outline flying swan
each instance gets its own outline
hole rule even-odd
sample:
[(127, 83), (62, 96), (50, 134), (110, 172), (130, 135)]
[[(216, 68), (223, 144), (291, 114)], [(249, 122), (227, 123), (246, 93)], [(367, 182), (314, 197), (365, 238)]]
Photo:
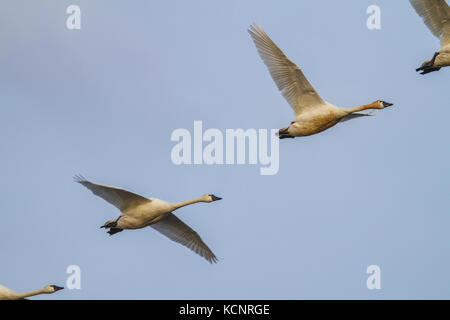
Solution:
[(158, 231), (172, 240), (185, 246), (206, 259), (209, 263), (216, 263), (217, 259), (214, 254), (203, 241), (197, 233), (173, 214), (172, 212), (182, 207), (199, 202), (213, 202), (222, 199), (212, 194), (206, 194), (200, 197), (189, 200), (176, 203), (167, 202), (156, 198), (147, 198), (123, 189), (93, 183), (88, 181), (82, 175), (76, 175), (74, 180), (89, 189), (96, 195), (102, 198), (117, 208), (121, 211), (121, 215), (114, 219), (107, 221), (101, 228), (109, 229), (108, 233), (112, 235), (127, 229), (139, 229), (149, 226)]
[[(286, 56), (264, 31), (260, 25), (253, 24), (248, 31), (255, 44), (259, 54), (266, 65), (274, 81), (284, 97), (293, 109), (296, 116), (295, 120), (288, 126), (279, 130), (278, 134), (280, 139), (312, 135), (323, 131), (341, 122), (360, 117), (375, 115), (373, 114), (379, 110), (393, 105), (394, 104), (379, 100), (368, 104), (353, 108), (341, 108), (331, 104), (323, 100), (308, 81), (300, 68)], [(359, 113), (359, 111), (374, 109), (374, 113)]]
[(0, 285), (0, 300), (18, 300), (37, 295), (44, 294), (50, 294), (58, 291), (63, 289), (65, 288), (61, 287), (54, 285), (48, 285), (43, 288), (38, 290), (21, 293), (18, 293), (2, 285)]
[(423, 19), (425, 24), (436, 37), (441, 41), (441, 48), (436, 52), (432, 58), (424, 62), (420, 67), (416, 69), (417, 72), (421, 71), (421, 75), (440, 70), (443, 67), (450, 66), (450, 8), (445, 0), (409, 0), (416, 11)]

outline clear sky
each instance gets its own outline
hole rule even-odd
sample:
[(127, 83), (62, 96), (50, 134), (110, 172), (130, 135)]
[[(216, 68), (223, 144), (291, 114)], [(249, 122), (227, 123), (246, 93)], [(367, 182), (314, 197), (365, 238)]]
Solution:
[[(326, 0), (316, 1), (132, 1), (41, 1), (4, 0), (0, 12), (0, 216), (0, 283), (21, 292), (51, 284), (66, 285), (66, 266), (79, 265), (82, 273), (81, 290), (66, 290), (37, 299), (206, 299), (403, 298), (450, 298), (449, 125), (450, 69), (421, 76), (413, 70), (433, 55), (440, 45), (407, 1)], [(171, 133), (179, 127), (192, 131), (194, 120), (202, 120), (204, 128), (281, 128), (293, 121), (293, 112), (278, 91), (246, 31), (251, 22), (259, 22), (290, 59), (297, 63), (323, 98), (339, 106), (350, 107), (368, 103), (380, 98), (396, 104), (372, 117), (348, 121), (314, 137), (280, 140), (280, 169), (278, 175), (262, 176), (255, 165), (174, 165), (171, 160)], [(98, 227), (120, 213), (115, 208), (72, 181), (72, 175), (80, 173), (93, 182), (123, 187), (143, 195), (176, 202), (209, 193), (224, 197), (222, 201), (185, 207), (175, 213), (199, 233), (220, 260), (215, 266), (149, 228), (123, 232), (111, 237)], [(71, 3), (81, 6), (81, 30), (66, 29), (66, 9)], [(381, 7), (381, 30), (366, 29), (366, 8), (373, 3)], [(366, 289), (366, 267), (375, 264), (381, 267), (381, 290)]]

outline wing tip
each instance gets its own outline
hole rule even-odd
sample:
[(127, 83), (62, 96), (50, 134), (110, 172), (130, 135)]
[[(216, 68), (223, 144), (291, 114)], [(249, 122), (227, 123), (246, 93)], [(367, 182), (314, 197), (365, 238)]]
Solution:
[(207, 261), (211, 264), (216, 264), (220, 261), (219, 260), (214, 254), (211, 256), (206, 258)]
[(249, 27), (247, 30), (251, 35), (255, 34), (259, 34), (263, 29), (260, 23), (253, 22)]
[(84, 176), (80, 174), (77, 174), (73, 176), (73, 178), (74, 182), (81, 183), (89, 181), (84, 177)]

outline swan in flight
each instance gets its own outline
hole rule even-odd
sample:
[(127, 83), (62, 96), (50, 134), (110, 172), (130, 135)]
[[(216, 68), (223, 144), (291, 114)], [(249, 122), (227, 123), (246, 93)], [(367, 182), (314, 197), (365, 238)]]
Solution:
[[(393, 105), (393, 104), (380, 100), (368, 104), (353, 108), (341, 108), (324, 101), (308, 81), (301, 69), (284, 54), (281, 50), (269, 37), (260, 25), (253, 24), (248, 31), (255, 44), (259, 54), (266, 65), (274, 81), (284, 97), (293, 109), (296, 116), (295, 120), (288, 126), (279, 130), (278, 134), (280, 139), (312, 135), (323, 131), (341, 122), (356, 118), (374, 115), (377, 111)], [(360, 113), (362, 110), (374, 109), (375, 111), (371, 113)]]
[(112, 235), (127, 229), (139, 229), (149, 226), (166, 236), (170, 239), (187, 247), (201, 256), (211, 263), (216, 263), (218, 259), (196, 232), (174, 215), (172, 212), (182, 207), (199, 202), (213, 202), (222, 199), (212, 194), (206, 194), (200, 197), (185, 201), (174, 203), (168, 202), (155, 198), (147, 198), (126, 190), (114, 187), (96, 184), (88, 181), (82, 176), (79, 175), (74, 177), (75, 181), (81, 184), (90, 190), (96, 195), (102, 198), (117, 208), (121, 211), (121, 215), (114, 219), (107, 221), (101, 228), (109, 229), (108, 233)]
[(424, 62), (420, 67), (416, 69), (417, 72), (421, 71), (421, 75), (440, 70), (443, 67), (450, 66), (450, 8), (445, 0), (409, 0), (416, 11), (423, 19), (425, 24), (436, 37), (441, 41), (441, 48), (436, 52), (432, 58)]
[(18, 293), (2, 285), (0, 285), (0, 300), (18, 300), (37, 295), (44, 294), (50, 294), (63, 289), (65, 288), (61, 287), (54, 285), (48, 285), (43, 288), (38, 290), (21, 293)]

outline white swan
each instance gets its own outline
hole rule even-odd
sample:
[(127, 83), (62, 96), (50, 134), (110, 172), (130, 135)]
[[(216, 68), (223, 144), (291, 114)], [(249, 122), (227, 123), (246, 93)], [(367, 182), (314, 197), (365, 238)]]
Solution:
[(147, 198), (120, 188), (113, 187), (91, 183), (81, 176), (74, 176), (75, 181), (81, 184), (90, 190), (96, 195), (102, 198), (116, 207), (121, 211), (121, 215), (117, 218), (107, 221), (101, 228), (109, 229), (108, 233), (112, 235), (125, 229), (138, 229), (150, 226), (170, 239), (187, 247), (206, 259), (211, 263), (217, 262), (217, 258), (196, 232), (174, 215), (172, 211), (191, 204), (199, 202), (212, 202), (222, 199), (212, 194), (206, 194), (198, 198), (176, 203), (171, 203), (155, 198)]
[(48, 285), (41, 289), (22, 293), (18, 293), (2, 285), (0, 285), (0, 300), (18, 300), (37, 295), (44, 294), (50, 294), (63, 289), (65, 288), (61, 287), (54, 285)]
[(441, 45), (440, 49), (436, 52), (432, 58), (424, 62), (416, 71), (421, 71), (421, 74), (426, 74), (435, 71), (437, 71), (446, 66), (450, 66), (450, 8), (445, 0), (410, 0), (410, 2), (418, 14), (423, 18), (424, 22), (433, 34), (439, 39), (440, 39)]
[(369, 104), (353, 108), (341, 108), (333, 105), (323, 100), (308, 81), (300, 68), (286, 56), (264, 31), (260, 25), (253, 24), (248, 30), (253, 40), (262, 59), (268, 68), (272, 77), (282, 94), (294, 110), (296, 117), (294, 121), (288, 126), (279, 130), (279, 139), (292, 138), (300, 136), (307, 136), (315, 134), (325, 130), (340, 122), (360, 117), (373, 115), (374, 114), (358, 113), (360, 111), (370, 109), (383, 109), (394, 104), (379, 100)]

